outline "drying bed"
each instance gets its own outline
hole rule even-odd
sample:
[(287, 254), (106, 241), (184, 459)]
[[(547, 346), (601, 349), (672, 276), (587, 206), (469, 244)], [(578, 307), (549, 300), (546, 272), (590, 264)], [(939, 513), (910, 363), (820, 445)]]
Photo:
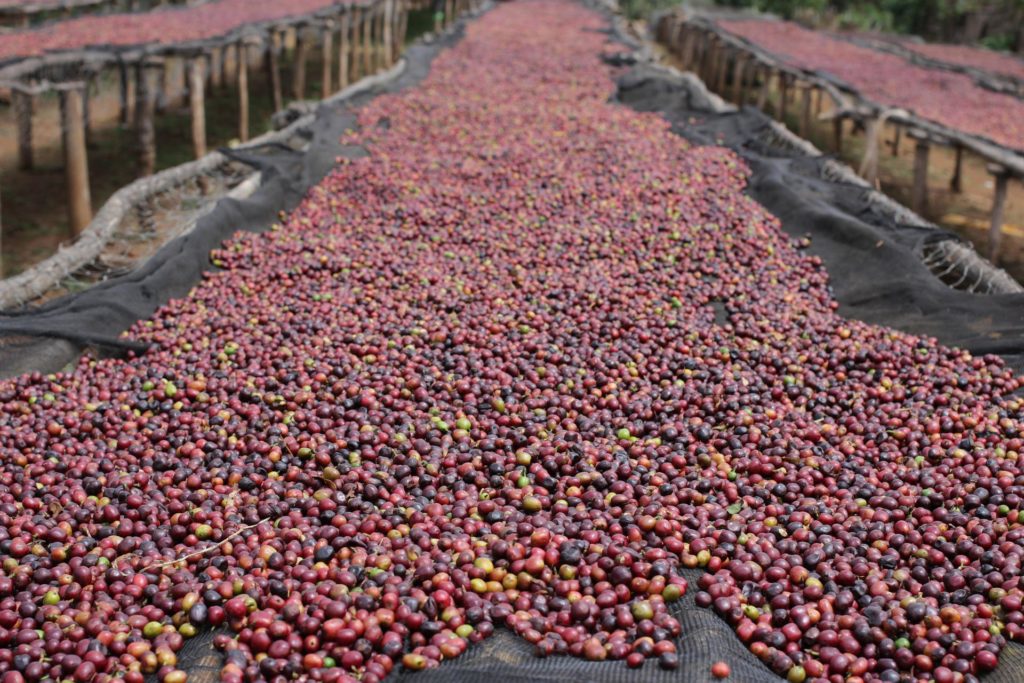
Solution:
[(1024, 82), (1024, 60), (1014, 55), (966, 45), (927, 43), (900, 41), (900, 46), (910, 51), (940, 62), (977, 69), (994, 75), (1001, 76)]
[(52, 53), (93, 49), (135, 47), (141, 45), (165, 45), (206, 40), (224, 35), (250, 24), (268, 22), (311, 13), (337, 5), (336, 0), (291, 0), (284, 2), (273, 0), (219, 0), (192, 7), (174, 7), (142, 13), (130, 13), (83, 17), (36, 28), (30, 28), (5, 34), (0, 42), (0, 62)]
[(969, 75), (915, 65), (899, 56), (861, 46), (786, 22), (772, 20), (752, 19), (748, 20), (726, 20), (715, 22), (723, 29), (771, 53), (789, 66), (821, 74), (836, 80), (882, 106), (905, 109), (922, 118), (1017, 151), (1024, 150), (1024, 102), (1015, 96), (999, 93), (978, 85)]
[[(455, 658), (502, 627), (544, 656), (567, 654), (651, 680), (679, 666), (678, 636), (687, 636), (673, 606), (682, 601), (719, 612), (761, 663), (742, 680), (766, 680), (771, 669), (791, 680), (969, 680), (995, 667), (1008, 639), (1021, 638), (1020, 410), (1019, 381), (998, 356), (975, 356), (924, 338), (838, 316), (822, 262), (745, 193), (748, 169), (737, 155), (721, 147), (693, 145), (672, 133), (665, 118), (613, 104), (615, 70), (597, 58), (622, 49), (607, 40), (604, 18), (568, 1), (534, 0), (502, 6), (469, 26), (464, 40), (439, 56), (420, 87), (368, 101), (343, 141), (351, 153), (274, 230), (236, 236), (211, 255), (218, 270), (125, 335), (149, 349), (123, 358), (84, 357), (67, 373), (23, 375), (0, 384), (0, 537), (0, 653), (6, 683), (56, 678), (184, 681), (176, 653), (196, 631), (221, 626), (222, 680), (381, 680), (398, 668), (414, 672)], [(707, 680), (709, 668), (687, 671), (687, 680)]]

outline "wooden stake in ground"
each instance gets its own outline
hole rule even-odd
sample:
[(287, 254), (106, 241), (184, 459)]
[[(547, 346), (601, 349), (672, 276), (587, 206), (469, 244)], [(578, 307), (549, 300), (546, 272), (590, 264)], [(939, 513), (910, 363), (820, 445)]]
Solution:
[(68, 214), (72, 235), (77, 236), (87, 227), (92, 218), (90, 187), (88, 161), (85, 136), (82, 83), (65, 84), (60, 91), (60, 98), (65, 169), (68, 197)]
[(955, 157), (953, 174), (950, 181), (950, 191), (958, 194), (962, 192), (962, 156), (963, 148), (958, 144), (954, 146), (954, 153)]
[(154, 174), (156, 161), (155, 128), (154, 121), (156, 105), (156, 95), (149, 70), (144, 59), (138, 63), (136, 70), (136, 135), (138, 159), (137, 177), (144, 177)]
[(296, 45), (293, 66), (293, 100), (300, 101), (305, 98), (306, 86), (306, 77), (309, 46), (309, 35), (305, 26), (296, 27)]
[(15, 87), (12, 91), (13, 104), (17, 127), (19, 169), (28, 170), (32, 169), (34, 164), (32, 142), (32, 128), (34, 109), (34, 96), (30, 93)]
[(207, 149), (205, 110), (203, 57), (199, 55), (192, 58), (189, 63), (190, 103), (191, 126), (194, 154), (195, 158), (199, 159), (206, 155)]
[(275, 112), (283, 109), (283, 100), (279, 62), (280, 35), (278, 29), (271, 27), (267, 41), (267, 65), (269, 80), (271, 84), (272, 98), (273, 105)]
[(350, 62), (349, 58), (350, 42), (350, 13), (346, 10), (340, 15), (339, 22), (340, 26), (339, 37), (339, 58), (338, 81), (339, 89), (345, 89), (349, 84), (349, 68)]
[(924, 215), (927, 211), (928, 201), (928, 192), (927, 187), (930, 141), (927, 134), (917, 130), (912, 129), (908, 131), (908, 136), (915, 140), (914, 169), (911, 208), (920, 215)]
[(248, 46), (243, 40), (237, 43), (236, 83), (239, 99), (239, 121), (238, 136), (241, 143), (249, 140), (249, 118), (250, 120), (248, 81)]
[(321, 97), (325, 98), (334, 93), (332, 86), (333, 66), (334, 51), (333, 48), (333, 37), (335, 26), (333, 21), (328, 19), (323, 22), (322, 29), (322, 39), (321, 44), (322, 50)]
[(989, 247), (988, 252), (989, 260), (998, 266), (1002, 237), (1002, 227), (1004, 219), (1008, 183), (1010, 174), (1004, 167), (994, 164), (989, 164), (986, 169), (994, 176), (995, 186), (989, 233)]
[(363, 24), (365, 20), (365, 12), (363, 8), (359, 7), (353, 7), (352, 38), (351, 44), (352, 46), (350, 81), (354, 82), (358, 80), (362, 72), (363, 62)]

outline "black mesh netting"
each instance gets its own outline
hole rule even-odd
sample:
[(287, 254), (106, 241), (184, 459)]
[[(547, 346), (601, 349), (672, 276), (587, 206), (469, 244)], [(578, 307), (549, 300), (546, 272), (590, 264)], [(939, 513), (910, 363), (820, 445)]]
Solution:
[[(705, 93), (688, 80), (643, 64), (630, 69), (619, 81), (619, 101), (638, 110), (658, 112), (672, 122), (675, 131), (698, 143), (724, 144), (737, 150), (752, 168), (749, 193), (780, 218), (790, 235), (812, 237), (811, 251), (824, 258), (843, 315), (923, 334), (979, 352), (997, 352), (1019, 367), (1024, 354), (1024, 295), (977, 295), (951, 289), (923, 265), (922, 252), (931, 241), (957, 238), (931, 228), (900, 225), (891, 213), (877, 206), (866, 188), (828, 178), (823, 159), (809, 157), (778, 140), (767, 118), (753, 110), (716, 115)], [(343, 104), (322, 107), (310, 132), (313, 142), (305, 153), (274, 146), (247, 150), (244, 160), (263, 171), (263, 186), (248, 200), (224, 200), (189, 234), (170, 243), (134, 273), (102, 283), (85, 292), (61, 298), (42, 307), (0, 316), (0, 374), (60, 368), (87, 345), (108, 351), (133, 347), (117, 334), (171, 298), (185, 294), (210, 267), (208, 253), (236, 230), (264, 230), (328, 172), (338, 156), (364, 153), (338, 143), (342, 131), (354, 124), (353, 108), (379, 93), (407, 88), (421, 81), (438, 49), (458, 37), (457, 32), (436, 44), (414, 46), (407, 54), (409, 66), (398, 80)], [(632, 672), (621, 662), (591, 662), (565, 657), (537, 658), (531, 645), (502, 629), (461, 657), (432, 671), (395, 674), (391, 680), (480, 682), (578, 681), (709, 682), (711, 664), (723, 659), (732, 667), (731, 682), (757, 683), (781, 680), (753, 655), (715, 613), (693, 604), (699, 570), (688, 570), (691, 591), (671, 609), (682, 625), (678, 670), (664, 671), (654, 661)], [(221, 657), (212, 649), (212, 632), (204, 632), (187, 643), (178, 660), (194, 683), (217, 681)], [(999, 683), (1024, 680), (1024, 648), (1011, 644), (1002, 654), (1000, 667), (984, 680)]]

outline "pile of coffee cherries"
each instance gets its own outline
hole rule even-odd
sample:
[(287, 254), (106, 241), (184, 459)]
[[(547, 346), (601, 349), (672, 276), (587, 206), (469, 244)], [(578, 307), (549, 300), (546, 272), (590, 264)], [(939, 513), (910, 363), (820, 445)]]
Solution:
[[(0, 679), (5, 683), (186, 681), (179, 653), (186, 639), (216, 626), (225, 683), (303, 679), (330, 683), (383, 681), (393, 670), (435, 667), (504, 627), (533, 644), (539, 656), (570, 655), (626, 667), (678, 667), (680, 626), (672, 604), (686, 594), (723, 617), (756, 655), (789, 681), (970, 681), (994, 666), (1007, 640), (1022, 636), (1020, 411), (1019, 380), (998, 361), (837, 316), (821, 263), (787, 240), (776, 220), (743, 194), (746, 168), (726, 149), (690, 147), (659, 118), (609, 103), (614, 75), (598, 56), (610, 49), (602, 18), (567, 0), (526, 0), (496, 8), (473, 23), (459, 45), (440, 54), (422, 85), (366, 104), (347, 142), (365, 147), (368, 156), (344, 161), (279, 225), (262, 235), (240, 234), (211, 255), (217, 268), (192, 291), (126, 333), (152, 344), (150, 352), (125, 359), (83, 359), (72, 372), (0, 382)], [(684, 568), (706, 568), (699, 585), (687, 586)]]

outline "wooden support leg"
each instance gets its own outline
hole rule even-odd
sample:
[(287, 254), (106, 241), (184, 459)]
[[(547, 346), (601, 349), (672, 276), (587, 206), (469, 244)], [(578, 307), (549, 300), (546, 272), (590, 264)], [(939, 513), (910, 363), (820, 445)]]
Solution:
[(296, 30), (296, 44), (293, 68), (293, 77), (292, 82), (293, 90), (292, 94), (294, 100), (299, 101), (305, 99), (306, 85), (306, 78), (309, 44), (309, 38), (307, 30), (302, 26)]
[(893, 158), (899, 156), (901, 137), (902, 127), (896, 123), (895, 127), (894, 136), (890, 144)]
[(267, 54), (267, 68), (269, 72), (268, 77), (271, 86), (273, 106), (275, 111), (281, 111), (283, 108), (283, 99), (280, 70), (279, 65), (279, 51), (281, 40), (279, 31), (276, 29), (271, 29), (268, 37)]
[(778, 120), (784, 124), (787, 114), (788, 103), (789, 79), (787, 74), (780, 72), (778, 75), (779, 93)]
[(409, 13), (411, 9), (408, 0), (401, 0), (402, 9), (399, 23), (398, 36), (396, 47), (396, 58), (402, 55), (406, 43), (408, 28)]
[(960, 145), (954, 145), (954, 151), (955, 157), (953, 174), (950, 181), (950, 191), (958, 194), (962, 192), (962, 154), (963, 150)]
[(760, 86), (758, 90), (757, 101), (756, 107), (763, 112), (767, 111), (772, 74), (771, 70), (767, 67), (760, 67), (759, 71), (761, 78)]
[(990, 165), (987, 170), (994, 175), (995, 187), (989, 234), (989, 247), (988, 252), (989, 260), (998, 265), (1002, 238), (1002, 227), (1004, 219), (1007, 190), (1009, 175), (1005, 169), (997, 166)]
[(211, 92), (219, 91), (223, 84), (223, 64), (225, 57), (224, 49), (217, 47), (213, 47), (209, 54), (209, 77)]
[(236, 67), (236, 80), (239, 99), (239, 125), (238, 134), (240, 142), (246, 142), (249, 138), (249, 118), (250, 120), (248, 81), (248, 46), (243, 42), (238, 42), (237, 47), (237, 53), (238, 57)]
[(81, 84), (75, 84), (60, 91), (65, 170), (67, 181), (69, 222), (73, 236), (77, 236), (87, 227), (92, 217), (88, 161), (85, 136), (82, 88)]
[(350, 76), (349, 72), (350, 64), (349, 56), (350, 44), (349, 34), (350, 30), (350, 16), (347, 11), (339, 17), (340, 30), (339, 35), (339, 58), (338, 81), (339, 89), (345, 89), (349, 84), (350, 80)]
[(864, 156), (861, 167), (861, 175), (871, 186), (875, 186), (877, 182), (878, 169), (879, 145), (879, 140), (881, 136), (881, 129), (883, 124), (876, 117), (867, 122), (865, 140), (865, 149)]
[(394, 54), (393, 37), (393, 27), (394, 5), (393, 0), (385, 0), (383, 15), (382, 38), (382, 67), (386, 69), (391, 66)]
[(920, 215), (927, 213), (928, 203), (927, 185), (930, 143), (927, 135), (914, 131), (909, 131), (908, 135), (915, 139), (914, 170), (911, 208)]
[(811, 131), (811, 118), (813, 89), (810, 84), (802, 83), (799, 87), (801, 94), (801, 109), (799, 125), (799, 133), (802, 138), (808, 139)]
[(842, 149), (843, 129), (843, 118), (838, 116), (833, 119), (833, 147), (836, 154), (841, 154)]
[(159, 68), (158, 79), (156, 105), (156, 110), (159, 114), (165, 112), (174, 97), (169, 90), (169, 82), (168, 71), (170, 67), (170, 63), (167, 59), (163, 59)]
[(723, 45), (721, 59), (715, 81), (715, 91), (724, 98), (727, 97), (727, 90), (726, 90), (731, 54)]
[(23, 170), (31, 170), (34, 165), (32, 139), (34, 104), (34, 96), (16, 89), (12, 91), (13, 103), (17, 126), (19, 168)]
[(200, 55), (190, 60), (189, 65), (190, 97), (190, 107), (192, 136), (195, 159), (199, 159), (206, 155), (207, 151), (204, 87), (204, 60)]
[(332, 84), (334, 51), (333, 46), (333, 37), (335, 26), (333, 21), (327, 20), (322, 27), (322, 39), (321, 43), (322, 51), (321, 97), (325, 98), (331, 95), (333, 92)]
[(154, 122), (156, 97), (151, 81), (150, 71), (146, 66), (144, 62), (140, 62), (136, 70), (136, 137), (138, 149), (138, 162), (137, 177), (145, 177), (154, 174), (156, 164), (155, 126)]
[(372, 34), (373, 28), (373, 13), (369, 10), (363, 14), (362, 31), (362, 71), (364, 75), (370, 75), (373, 71), (372, 53), (373, 49), (373, 38)]
[(358, 80), (361, 74), (362, 60), (362, 41), (363, 33), (362, 29), (363, 15), (364, 14), (362, 8), (353, 8), (352, 23), (352, 31), (350, 69), (350, 81), (354, 82)]
[(119, 73), (120, 95), (120, 114), (119, 118), (122, 125), (128, 125), (131, 121), (131, 111), (133, 94), (130, 89), (131, 76), (128, 65), (121, 60), (118, 65)]
[(743, 104), (742, 100), (744, 89), (744, 76), (747, 59), (744, 54), (738, 53), (734, 62), (732, 90), (732, 101), (739, 105)]

